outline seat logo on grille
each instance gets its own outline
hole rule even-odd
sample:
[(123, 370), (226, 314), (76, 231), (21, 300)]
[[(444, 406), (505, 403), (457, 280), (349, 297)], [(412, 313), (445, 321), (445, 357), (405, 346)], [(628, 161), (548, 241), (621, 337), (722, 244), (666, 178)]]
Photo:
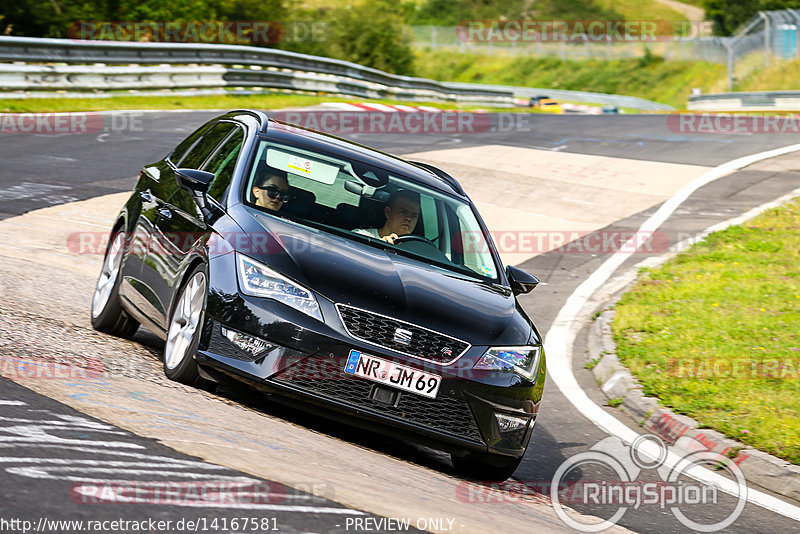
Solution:
[(404, 345), (408, 345), (411, 343), (413, 332), (400, 328), (396, 328), (395, 333), (394, 331), (393, 341), (399, 344)]

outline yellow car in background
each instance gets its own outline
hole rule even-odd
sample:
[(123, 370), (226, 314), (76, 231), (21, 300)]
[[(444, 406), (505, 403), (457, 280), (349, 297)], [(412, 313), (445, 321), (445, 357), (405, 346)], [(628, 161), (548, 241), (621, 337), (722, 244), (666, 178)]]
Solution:
[(529, 107), (550, 113), (563, 113), (564, 110), (561, 104), (554, 100), (544, 95), (540, 95), (529, 98)]
[(533, 107), (541, 111), (549, 113), (563, 113), (563, 109), (560, 103), (552, 99), (544, 98), (539, 100)]

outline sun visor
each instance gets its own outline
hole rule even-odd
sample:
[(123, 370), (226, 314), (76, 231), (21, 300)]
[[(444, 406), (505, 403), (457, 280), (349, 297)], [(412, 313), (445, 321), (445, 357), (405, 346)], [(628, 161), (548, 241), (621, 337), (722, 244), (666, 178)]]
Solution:
[(332, 185), (335, 181), (339, 171), (339, 167), (301, 156), (272, 148), (268, 148), (266, 156), (266, 161), (269, 166), (278, 169), (319, 182), (329, 185)]

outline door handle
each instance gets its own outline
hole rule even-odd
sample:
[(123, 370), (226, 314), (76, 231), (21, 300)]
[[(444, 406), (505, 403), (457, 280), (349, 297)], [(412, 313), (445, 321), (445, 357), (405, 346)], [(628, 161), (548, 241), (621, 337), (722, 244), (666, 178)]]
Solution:
[(153, 197), (151, 193), (147, 191), (143, 191), (139, 193), (141, 201), (143, 201), (149, 203), (153, 201)]
[(158, 211), (159, 215), (165, 218), (166, 219), (171, 219), (172, 217), (172, 212), (170, 209), (166, 208), (159, 208)]

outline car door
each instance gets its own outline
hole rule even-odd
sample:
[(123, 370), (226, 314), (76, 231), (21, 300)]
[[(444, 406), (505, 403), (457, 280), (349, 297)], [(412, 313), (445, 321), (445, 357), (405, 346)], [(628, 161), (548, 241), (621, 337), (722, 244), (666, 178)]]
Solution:
[(165, 158), (142, 169), (135, 191), (141, 207), (133, 224), (132, 253), (128, 260), (124, 274), (124, 282), (120, 288), (120, 293), (136, 308), (144, 315), (152, 320), (163, 315), (159, 300), (153, 290), (154, 284), (154, 276), (157, 272), (157, 266), (153, 264), (152, 251), (154, 240), (154, 232), (158, 221), (159, 211), (163, 209), (167, 200), (173, 195), (177, 187), (171, 162), (182, 160), (203, 138), (217, 121), (203, 125), (186, 138)]
[[(204, 216), (191, 193), (177, 185), (175, 168), (192, 168), (211, 172), (227, 170), (224, 165), (230, 161), (226, 156), (235, 153), (231, 157), (234, 166), (243, 138), (241, 127), (230, 121), (221, 121), (205, 133), (202, 138), (174, 167), (170, 166), (171, 182), (176, 184), (171, 195), (159, 209), (153, 233), (153, 244), (144, 269), (149, 271), (148, 280), (156, 300), (155, 319), (158, 325), (166, 329), (170, 306), (184, 272), (188, 266), (192, 256), (198, 253), (209, 236), (209, 228)], [(213, 199), (226, 191), (225, 180), (230, 182), (233, 166), (229, 176), (219, 176), (211, 185), (209, 196)]]

